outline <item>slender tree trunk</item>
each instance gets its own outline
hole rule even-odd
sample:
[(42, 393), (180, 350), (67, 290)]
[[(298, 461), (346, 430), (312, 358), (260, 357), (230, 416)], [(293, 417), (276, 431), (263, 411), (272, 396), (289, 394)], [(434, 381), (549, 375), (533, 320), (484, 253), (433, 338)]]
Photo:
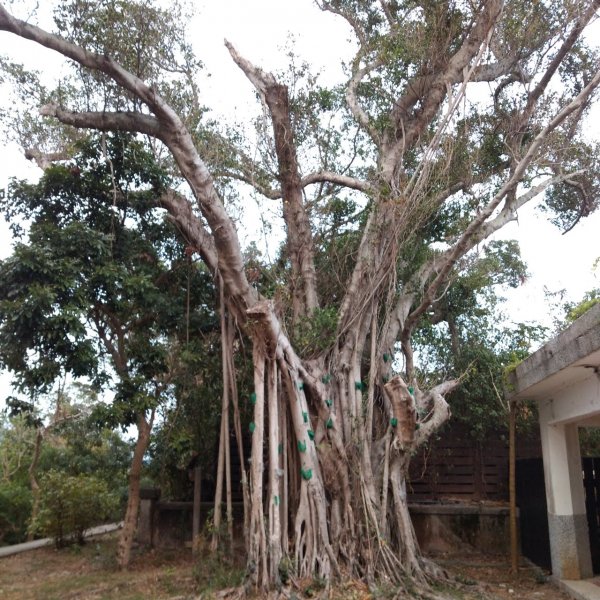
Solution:
[[(249, 492), (244, 450), (239, 405), (239, 400), (235, 378), (234, 367), (232, 353), (228, 352), (230, 384), (232, 393), (233, 415), (234, 429), (236, 440), (240, 464), (243, 505), (243, 523), (244, 539), (246, 540), (248, 536), (249, 526)], [(228, 334), (230, 341), (229, 347), (233, 348), (233, 329), (230, 322), (228, 325)]]
[(213, 533), (211, 544), (211, 551), (216, 551), (219, 543), (222, 512), (223, 483), (225, 478), (226, 486), (227, 516), (229, 540), (232, 544), (233, 534), (232, 528), (231, 483), (230, 452), (229, 441), (229, 407), (230, 377), (229, 372), (230, 362), (229, 356), (230, 350), (225, 301), (224, 297), (223, 282), (220, 280), (220, 312), (222, 363), (222, 400), (221, 423), (219, 442), (217, 473), (214, 508)]
[(278, 376), (276, 362), (270, 359), (267, 364), (268, 414), (269, 471), (269, 492), (267, 500), (268, 504), (269, 528), (268, 538), (269, 550), (269, 578), (272, 583), (279, 580), (279, 568), (282, 555), (280, 514), (281, 490), (281, 480), (285, 472), (281, 469), (280, 448), (279, 414), (278, 407)]
[[(216, 485), (213, 515), (213, 530), (210, 548), (213, 552), (217, 550), (219, 544), (222, 510), (222, 500), (224, 472), (225, 450), (224, 446), (225, 442), (225, 413), (222, 411), (219, 439)], [(223, 403), (225, 401), (223, 397)]]
[[(289, 517), (289, 481), (290, 475), (288, 461), (288, 438), (287, 434), (288, 428), (288, 423), (286, 406), (285, 402), (279, 402), (279, 432), (280, 440), (278, 448), (278, 457), (282, 470), (280, 512), (281, 534), (281, 546), (283, 554), (287, 556), (289, 535), (288, 527)], [(283, 397), (283, 387), (279, 380), (278, 391), (279, 398)]]
[[(40, 425), (36, 430), (33, 456), (28, 471), (29, 480), (33, 498), (32, 510), (30, 519), (30, 523), (34, 524), (37, 518), (39, 512), (40, 496), (40, 488), (36, 478), (37, 468), (39, 461), (44, 433), (44, 427)], [(27, 536), (27, 540), (30, 541), (34, 539), (35, 533), (34, 529), (30, 526)]]
[(229, 406), (224, 414), (225, 424), (225, 467), (226, 499), (227, 530), (230, 549), (233, 547), (233, 517), (232, 494), (231, 456), (230, 447)]
[(248, 541), (248, 571), (250, 578), (254, 585), (264, 588), (268, 587), (267, 548), (263, 509), (263, 470), (264, 466), (263, 453), (264, 436), (265, 380), (265, 352), (264, 347), (259, 339), (253, 341), (254, 389), (255, 400), (253, 420), (250, 425), (252, 440), (250, 476), (250, 521)]
[(126, 569), (129, 565), (131, 557), (131, 551), (137, 524), (140, 500), (140, 482), (144, 456), (148, 446), (154, 417), (154, 409), (148, 421), (143, 413), (138, 414), (137, 421), (138, 435), (135, 446), (129, 475), (128, 498), (126, 511), (117, 547), (117, 563), (120, 569)]

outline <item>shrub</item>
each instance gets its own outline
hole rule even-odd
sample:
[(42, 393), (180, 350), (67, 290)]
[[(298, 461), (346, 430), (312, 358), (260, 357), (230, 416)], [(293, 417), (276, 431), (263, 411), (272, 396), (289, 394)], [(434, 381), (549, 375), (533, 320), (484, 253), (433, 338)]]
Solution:
[(27, 529), (27, 523), (30, 517), (32, 500), (31, 493), (28, 487), (17, 482), (3, 482), (0, 488), (0, 545), (8, 545), (20, 543), (25, 540)]
[(45, 474), (41, 481), (40, 506), (39, 514), (32, 526), (34, 530), (45, 536), (53, 538), (58, 548), (75, 541), (82, 544), (84, 540), (84, 531), (94, 525), (101, 523), (114, 514), (118, 504), (118, 499), (116, 495), (108, 490), (107, 483), (93, 476), (87, 475), (70, 476), (62, 472), (52, 470)]

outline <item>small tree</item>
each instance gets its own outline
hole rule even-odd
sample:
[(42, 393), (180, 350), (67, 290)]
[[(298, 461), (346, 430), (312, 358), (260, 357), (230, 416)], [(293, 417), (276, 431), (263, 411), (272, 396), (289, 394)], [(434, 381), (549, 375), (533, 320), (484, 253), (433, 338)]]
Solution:
[(93, 476), (87, 475), (72, 476), (58, 471), (49, 471), (41, 479), (40, 511), (31, 525), (33, 530), (45, 536), (53, 538), (57, 547), (61, 547), (73, 541), (83, 545), (85, 531), (94, 525), (102, 523), (107, 519), (114, 518), (118, 505), (118, 496), (109, 490), (107, 483)]

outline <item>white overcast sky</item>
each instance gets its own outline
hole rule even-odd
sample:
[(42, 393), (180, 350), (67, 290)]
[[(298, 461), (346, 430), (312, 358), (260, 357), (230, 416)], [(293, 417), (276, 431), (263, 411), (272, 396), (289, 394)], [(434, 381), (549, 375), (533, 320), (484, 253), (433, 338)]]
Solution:
[[(235, 114), (238, 119), (256, 106), (252, 86), (231, 60), (223, 44), (226, 37), (240, 52), (257, 65), (269, 70), (284, 68), (287, 62), (285, 47), (292, 34), (298, 56), (312, 64), (316, 71), (322, 71), (324, 80), (341, 81), (341, 59), (350, 56), (349, 29), (342, 21), (315, 8), (311, 0), (195, 0), (197, 14), (192, 23), (192, 38), (199, 56), (211, 75), (202, 89), (204, 104), (217, 107), (222, 114)], [(517, 238), (520, 242), (523, 256), (529, 267), (531, 276), (524, 285), (510, 294), (509, 311), (511, 320), (550, 322), (549, 309), (544, 296), (544, 288), (554, 291), (565, 288), (570, 299), (578, 300), (586, 290), (600, 285), (593, 269), (594, 260), (600, 256), (600, 213), (586, 219), (564, 237), (536, 210), (528, 209), (516, 222), (505, 229), (503, 237)], [(49, 75), (60, 72), (60, 57), (2, 31), (0, 35), (0, 51), (44, 70)], [(4, 187), (11, 176), (33, 178), (38, 176), (37, 170), (24, 159), (20, 150), (0, 143), (0, 187)], [(10, 254), (10, 234), (0, 217), (0, 259)], [(0, 379), (0, 401), (6, 388), (7, 377)], [(593, 130), (600, 131), (597, 123), (590, 123)]]

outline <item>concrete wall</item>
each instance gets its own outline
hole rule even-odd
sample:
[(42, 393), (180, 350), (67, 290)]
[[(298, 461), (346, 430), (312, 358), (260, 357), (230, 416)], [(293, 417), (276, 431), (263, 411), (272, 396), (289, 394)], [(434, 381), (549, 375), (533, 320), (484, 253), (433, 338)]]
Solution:
[(509, 508), (504, 507), (451, 504), (411, 504), (409, 508), (414, 528), (422, 551), (431, 554), (445, 553), (452, 554), (456, 553), (463, 554), (471, 548), (489, 554), (509, 554), (510, 545)]

